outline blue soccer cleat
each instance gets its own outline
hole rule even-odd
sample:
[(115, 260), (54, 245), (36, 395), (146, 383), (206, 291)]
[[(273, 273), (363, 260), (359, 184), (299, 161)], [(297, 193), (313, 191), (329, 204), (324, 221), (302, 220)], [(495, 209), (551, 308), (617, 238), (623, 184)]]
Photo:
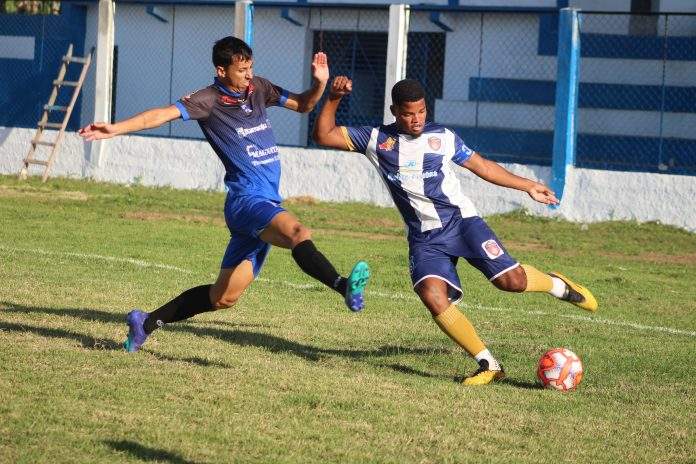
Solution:
[(148, 317), (148, 313), (142, 311), (137, 309), (135, 309), (128, 313), (126, 318), (126, 322), (129, 328), (128, 336), (127, 340), (123, 343), (124, 348), (129, 352), (137, 352), (145, 342), (149, 335), (145, 332), (143, 324)]
[(345, 302), (349, 309), (354, 312), (360, 312), (364, 307), (364, 290), (370, 278), (370, 272), (368, 264), (363, 261), (359, 261), (353, 268), (350, 275), (347, 280), (347, 288), (345, 296)]

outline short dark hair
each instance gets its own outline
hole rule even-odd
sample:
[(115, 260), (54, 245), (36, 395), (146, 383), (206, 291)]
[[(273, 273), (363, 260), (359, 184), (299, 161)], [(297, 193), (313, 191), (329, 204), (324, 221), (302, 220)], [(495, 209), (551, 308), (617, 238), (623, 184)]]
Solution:
[(411, 79), (405, 79), (396, 83), (391, 90), (392, 103), (397, 106), (407, 102), (415, 102), (425, 98), (425, 93), (422, 86), (417, 80)]
[(232, 36), (227, 36), (215, 42), (212, 53), (212, 59), (214, 66), (227, 66), (231, 64), (235, 55), (244, 61), (252, 59), (252, 49), (242, 40)]

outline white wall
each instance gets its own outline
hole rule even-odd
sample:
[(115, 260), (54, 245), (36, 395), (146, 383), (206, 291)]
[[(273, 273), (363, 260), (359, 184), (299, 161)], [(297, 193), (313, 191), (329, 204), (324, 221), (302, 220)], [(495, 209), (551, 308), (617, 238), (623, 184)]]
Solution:
[[(460, 177), (464, 191), (471, 197), (483, 216), (524, 208), (537, 215), (586, 222), (615, 220), (658, 221), (696, 232), (696, 209), (693, 205), (696, 194), (696, 177), (578, 169), (571, 169), (565, 189), (563, 205), (556, 211), (535, 203), (524, 194), (488, 184), (462, 169)], [(97, 180), (191, 189), (222, 190), (224, 169), (206, 141), (134, 136), (125, 136), (107, 141), (104, 165), (94, 174)], [(285, 197), (308, 195), (326, 201), (356, 201), (391, 207), (392, 202), (377, 172), (365, 158), (357, 154), (327, 150), (280, 147), (282, 166), (281, 194)], [(0, 127), (0, 174), (17, 174), (34, 130)], [(53, 176), (81, 177), (86, 145), (75, 133), (69, 132), (53, 169)], [(520, 175), (549, 183), (550, 168), (546, 167), (505, 164), (506, 168)]]

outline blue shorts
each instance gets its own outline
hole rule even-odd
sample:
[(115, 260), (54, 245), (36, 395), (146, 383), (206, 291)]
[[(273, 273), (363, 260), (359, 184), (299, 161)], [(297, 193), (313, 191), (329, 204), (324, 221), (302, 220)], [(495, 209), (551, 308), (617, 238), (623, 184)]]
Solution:
[(417, 237), (409, 237), (409, 268), (412, 281), (414, 287), (421, 281), (428, 277), (434, 277), (445, 281), (448, 285), (448, 295), (451, 301), (458, 302), (462, 296), (461, 284), (456, 269), (458, 258), (462, 257), (484, 274), (491, 281), (520, 264), (508, 254), (500, 241), (482, 218), (476, 216), (467, 218), (455, 217), (442, 228), (427, 232)]
[(225, 203), (224, 212), (226, 224), (232, 234), (222, 261), (221, 268), (234, 268), (243, 261), (248, 260), (252, 262), (254, 278), (258, 275), (272, 245), (260, 240), (259, 235), (269, 224), (276, 215), (285, 211), (278, 203), (261, 197), (251, 196), (233, 196), (228, 195)]

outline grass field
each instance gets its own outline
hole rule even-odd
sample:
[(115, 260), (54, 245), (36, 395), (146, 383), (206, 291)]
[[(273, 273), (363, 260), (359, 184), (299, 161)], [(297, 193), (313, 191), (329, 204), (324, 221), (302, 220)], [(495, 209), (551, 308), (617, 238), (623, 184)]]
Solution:
[[(594, 290), (601, 310), (593, 316), (544, 295), (516, 295), (499, 292), (465, 262), (458, 267), (466, 294), (462, 307), (510, 375), (502, 384), (476, 388), (462, 386), (458, 381), (476, 365), (440, 331), (410, 289), (403, 227), (394, 209), (290, 200), (286, 206), (314, 230), (315, 242), (344, 274), (358, 257), (368, 260), (374, 269), (364, 313), (347, 312), (339, 298), (301, 273), (287, 251), (274, 248), (259, 279), (234, 309), (202, 315), (157, 331), (139, 354), (127, 354), (120, 348), (126, 332), (123, 316), (132, 306), (152, 310), (188, 287), (212, 281), (228, 239), (222, 216), (223, 194), (118, 186), (67, 180), (21, 182), (0, 176), (0, 462), (153, 462), (176, 463), (257, 462), (329, 463), (334, 462), (522, 462), (610, 462), (655, 463), (693, 462), (696, 454), (696, 396), (694, 358), (696, 351), (696, 235), (654, 224), (606, 223), (585, 225), (535, 218), (519, 213), (486, 218), (515, 257), (543, 269), (563, 271)], [(587, 371), (580, 389), (567, 395), (538, 388), (535, 379), (535, 363), (546, 348), (566, 346), (582, 357)]]

